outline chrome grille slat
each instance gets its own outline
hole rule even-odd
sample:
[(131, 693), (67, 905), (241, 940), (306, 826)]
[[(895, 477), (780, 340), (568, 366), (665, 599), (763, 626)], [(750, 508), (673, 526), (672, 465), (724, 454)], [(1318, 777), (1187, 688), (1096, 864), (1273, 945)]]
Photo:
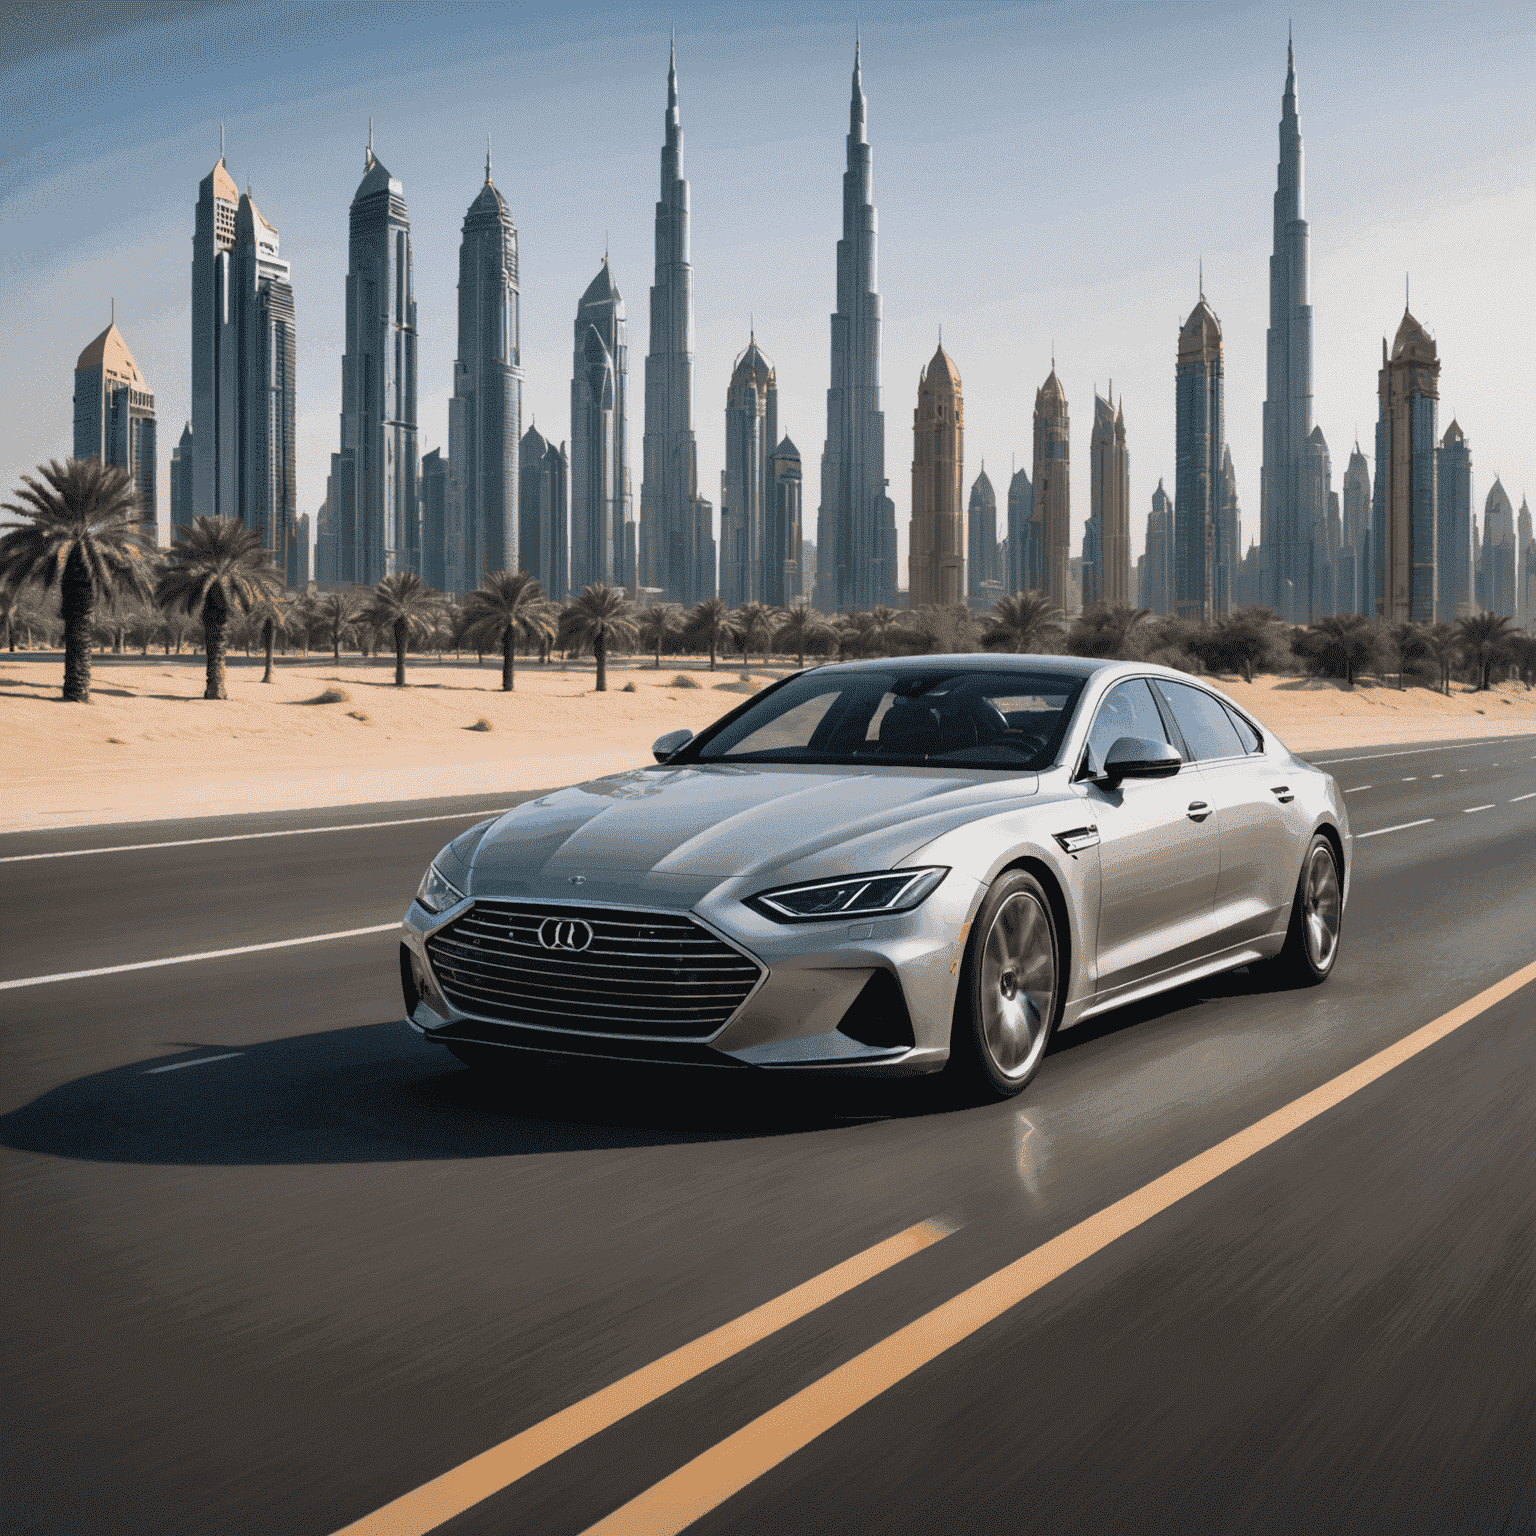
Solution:
[[(757, 984), (762, 971), (756, 962), (686, 916), (565, 904), (553, 905), (491, 900), (479, 902), (427, 940), (427, 953), (450, 1004), (463, 1013), (515, 1023), (625, 1035), (700, 1039), (715, 1034)], [(585, 922), (592, 930), (591, 945), (582, 951), (544, 949), (538, 938), (540, 926), (551, 918)]]

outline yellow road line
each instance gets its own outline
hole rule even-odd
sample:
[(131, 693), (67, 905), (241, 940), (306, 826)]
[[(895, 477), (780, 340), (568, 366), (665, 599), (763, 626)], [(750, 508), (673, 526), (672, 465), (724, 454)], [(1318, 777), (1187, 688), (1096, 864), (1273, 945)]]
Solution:
[(1370, 1058), (1101, 1211), (952, 1298), (817, 1381), (708, 1450), (589, 1529), (584, 1536), (674, 1536), (866, 1404), (1061, 1275), (1170, 1206), (1354, 1094), (1536, 979), (1534, 962)]
[(907, 1228), (559, 1412), (345, 1527), (337, 1536), (421, 1536), (669, 1392), (950, 1234), (955, 1228), (927, 1220)]

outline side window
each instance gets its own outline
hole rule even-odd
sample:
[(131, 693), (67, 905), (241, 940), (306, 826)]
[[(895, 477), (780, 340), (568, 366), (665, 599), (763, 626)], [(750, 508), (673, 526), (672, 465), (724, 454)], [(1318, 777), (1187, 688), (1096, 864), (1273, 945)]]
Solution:
[(1156, 685), (1169, 707), (1195, 761), (1244, 756), (1243, 744), (1228, 712), (1214, 697), (1190, 685), (1158, 679)]
[(1168, 736), (1147, 682), (1143, 679), (1135, 679), (1116, 685), (1101, 702), (1089, 739), (1089, 746), (1102, 764), (1110, 748), (1121, 737), (1141, 738), (1166, 743)]
[(1228, 708), (1227, 712), (1238, 734), (1246, 753), (1253, 754), (1262, 751), (1262, 739), (1249, 723), (1234, 710)]

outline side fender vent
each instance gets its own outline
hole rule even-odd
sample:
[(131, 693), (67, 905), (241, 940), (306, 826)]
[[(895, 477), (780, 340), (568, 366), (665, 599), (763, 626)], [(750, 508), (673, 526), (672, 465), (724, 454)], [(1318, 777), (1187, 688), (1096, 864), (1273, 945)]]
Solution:
[(914, 1032), (899, 982), (892, 972), (876, 968), (837, 1026), (839, 1032), (860, 1043), (875, 1048), (893, 1049), (910, 1048), (915, 1044)]

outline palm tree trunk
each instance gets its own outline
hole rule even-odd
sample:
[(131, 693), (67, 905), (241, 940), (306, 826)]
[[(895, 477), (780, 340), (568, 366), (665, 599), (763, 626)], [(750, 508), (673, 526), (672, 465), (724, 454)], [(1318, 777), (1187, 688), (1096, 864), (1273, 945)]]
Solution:
[(333, 661), (339, 665), (340, 643), (340, 634), (338, 632), (333, 635)]
[(515, 691), (515, 636), (513, 627), (508, 625), (503, 634), (503, 652), (502, 685), (503, 691)]
[(661, 645), (661, 640), (658, 634), (655, 647), (655, 654), (654, 669), (659, 670), (659, 666)]
[(710, 671), (716, 670), (716, 652), (717, 638), (714, 632), (711, 632), (710, 639)]
[(206, 682), (204, 698), (210, 700), (227, 700), (226, 675), (226, 631), (229, 615), (227, 605), (221, 588), (215, 584), (210, 589), (204, 604), (203, 618), (206, 658)]
[(596, 663), (596, 678), (595, 691), (606, 691), (607, 687), (606, 676), (606, 636), (600, 628), (594, 636), (594, 651)]
[(64, 627), (64, 675), (63, 700), (73, 702), (89, 703), (92, 665), (90, 649), (94, 603), (94, 594), (89, 574), (77, 546), (68, 557), (61, 584), (61, 615)]
[(396, 621), (394, 625), (395, 655), (396, 660), (395, 675), (395, 687), (405, 687), (406, 622), (402, 619)]
[(265, 669), (262, 682), (268, 684), (273, 682), (273, 663), (274, 625), (270, 619), (263, 624), (263, 640), (265, 656)]

